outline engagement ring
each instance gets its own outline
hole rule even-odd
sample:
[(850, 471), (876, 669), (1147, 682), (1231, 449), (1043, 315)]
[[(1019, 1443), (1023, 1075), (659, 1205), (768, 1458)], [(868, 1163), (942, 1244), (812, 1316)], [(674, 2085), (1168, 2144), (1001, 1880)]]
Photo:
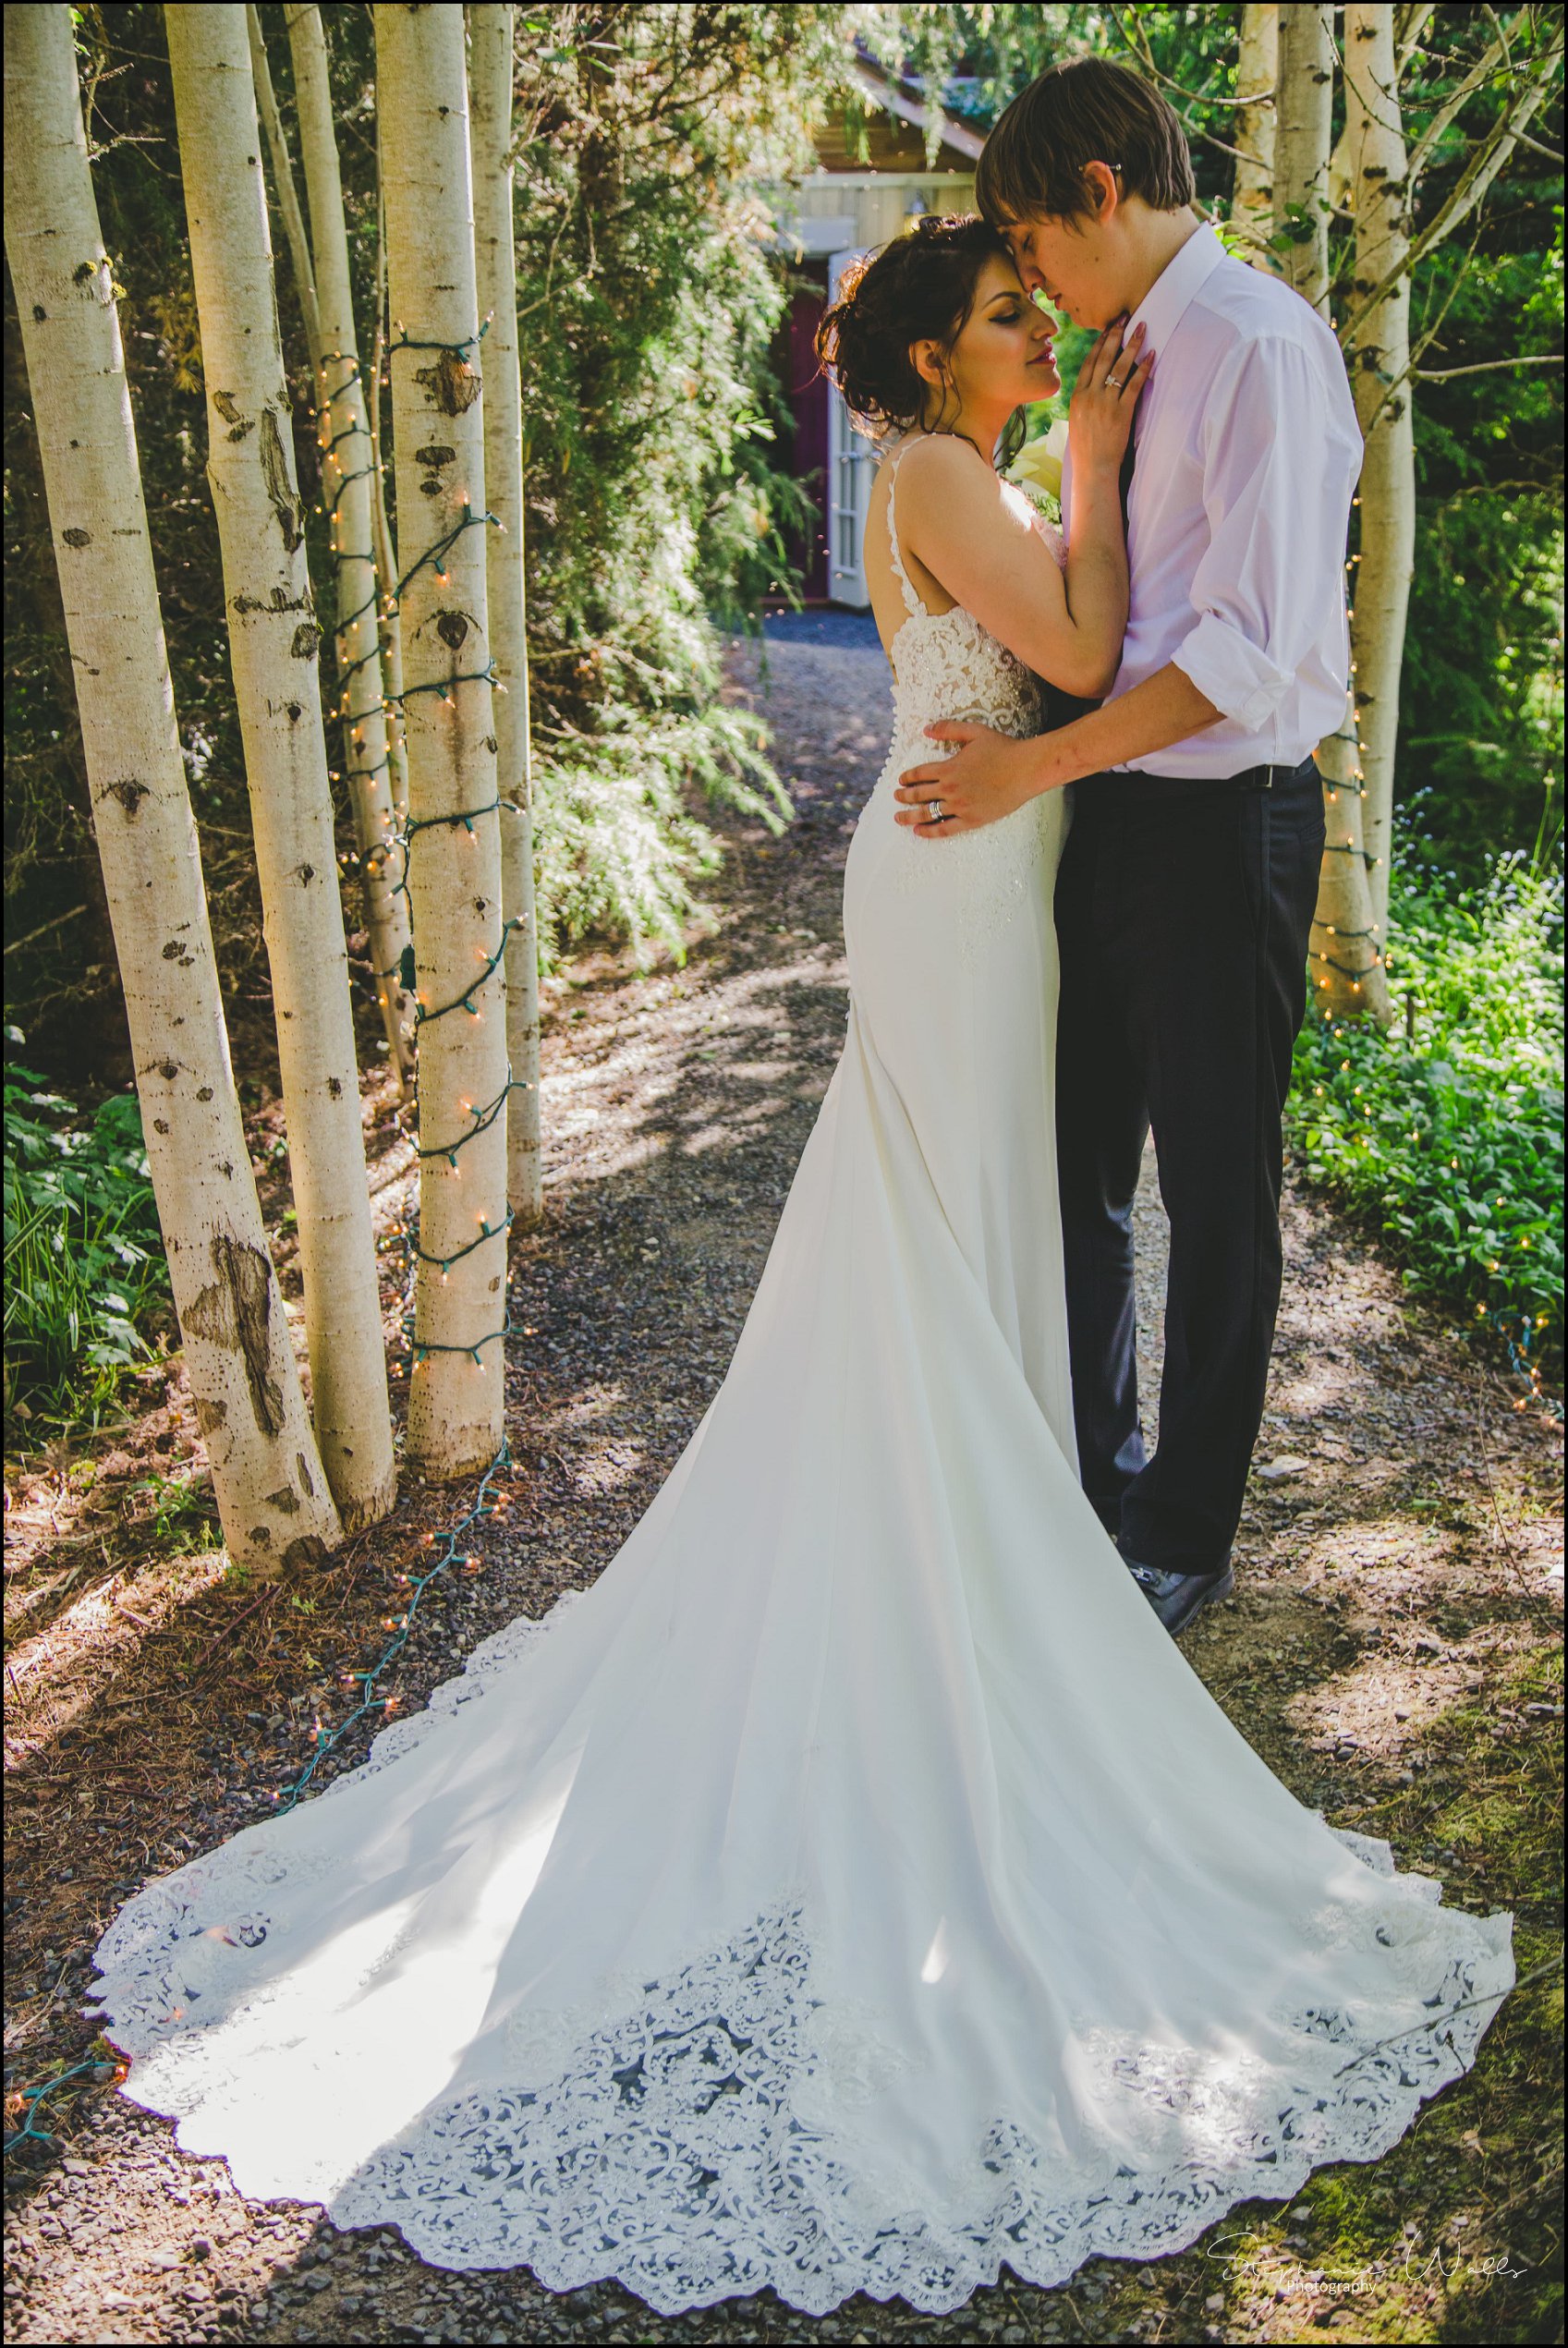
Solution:
[(937, 822), (941, 822), (946, 820), (942, 809), (942, 803), (939, 797), (934, 797), (928, 803), (929, 812), (929, 820)]

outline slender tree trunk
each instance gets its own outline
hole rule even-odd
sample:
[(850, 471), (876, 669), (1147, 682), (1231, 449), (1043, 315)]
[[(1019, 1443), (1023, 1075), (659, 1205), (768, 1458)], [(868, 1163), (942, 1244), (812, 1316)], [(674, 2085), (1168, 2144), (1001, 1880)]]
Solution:
[(401, 825), (407, 812), (407, 777), (402, 708), (401, 621), (396, 600), (398, 574), (385, 493), (385, 468), (381, 423), (386, 344), (385, 210), (382, 189), (378, 114), (377, 134), (377, 253), (375, 284), (376, 311), (368, 413), (371, 443), (374, 542), (383, 624), (383, 669), (387, 690), (387, 719), (391, 788), (396, 822)]
[(524, 492), (512, 201), (513, 7), (480, 5), (469, 11), (476, 259), (479, 307), (490, 319), (484, 345), (484, 428), (487, 501), (502, 527), (486, 532), (491, 648), (501, 692), (494, 709), (505, 919), (506, 1030), (511, 1082), (507, 1111), (507, 1194), (516, 1224), (536, 1224), (543, 1214), (540, 1120), (540, 1021), (537, 922), (535, 914), (526, 614)]
[(1365, 844), (1362, 753), (1356, 729), (1355, 675), (1340, 730), (1319, 745), (1316, 755), (1324, 787), (1326, 840), (1309, 953), (1310, 992), (1320, 1014), (1336, 1017), (1370, 1016), (1385, 1025), (1392, 1016), (1384, 964), (1383, 935), (1372, 896), (1369, 854)]
[(77, 83), (70, 11), (62, 6), (31, 6), (9, 13), (4, 58), (6, 243), (18, 300), (77, 689), (92, 809), (122, 976), (148, 1153), (188, 1372), (228, 1550), (234, 1561), (267, 1573), (316, 1561), (342, 1532), (310, 1424), (257, 1198), (233, 1079), (197, 843), (176, 720), (110, 268), (99, 229)]
[(322, 334), (323, 495), (331, 518), (337, 595), (335, 642), (341, 694), (338, 708), (344, 729), (344, 767), (356, 824), (367, 920), (379, 998), (394, 1065), (404, 1079), (412, 1059), (401, 972), (409, 933), (395, 829), (379, 633), (371, 445), (352, 302), (339, 163), (321, 11), (313, 5), (293, 8), (288, 22)]
[(302, 1277), (314, 1420), (324, 1469), (346, 1529), (357, 1529), (386, 1514), (395, 1494), (395, 1471), (332, 808), (316, 671), (320, 633), (314, 619), (292, 450), (291, 413), (284, 374), (249, 55), (242, 6), (184, 5), (164, 9), (202, 353), (209, 435), (208, 474), (219, 529), (233, 671), (248, 778), (274, 1004)]
[(316, 402), (322, 400), (321, 382), (322, 338), (313, 268), (290, 158), (273, 89), (257, 6), (249, 5), (246, 11), (257, 108), (272, 161), (274, 184), (304, 324), (310, 359), (316, 384)]
[(1328, 317), (1328, 164), (1332, 87), (1331, 9), (1307, 0), (1279, 11), (1274, 192), (1275, 233), (1282, 242), (1280, 272), (1324, 317)]
[(1278, 266), (1272, 249), (1277, 80), (1279, 69), (1279, 5), (1246, 5), (1242, 8), (1236, 94), (1244, 102), (1237, 109), (1235, 143), (1245, 160), (1236, 162), (1231, 215), (1232, 226), (1247, 240), (1248, 258), (1258, 266), (1272, 270)]
[[(1353, 690), (1340, 728), (1319, 746), (1317, 759), (1324, 786), (1326, 844), (1310, 950), (1311, 992), (1319, 1011), (1334, 1016), (1388, 1016), (1387, 990), (1370, 886), (1363, 821), (1362, 773)], [(1296, 5), (1281, 10), (1274, 200), (1283, 275), (1327, 319), (1329, 310), (1327, 177), (1330, 148), (1332, 55), (1329, 12), (1316, 5)]]
[(408, 1452), (432, 1476), (458, 1476), (489, 1462), (503, 1440), (505, 1322), (505, 1046), (500, 833), (487, 612), (484, 443), (463, 17), (460, 8), (378, 5), (375, 17), (387, 214), (392, 389), (409, 785), (408, 885), (418, 979), (421, 1256), (417, 1268), (415, 1355), (408, 1414)]
[[(1409, 335), (1411, 279), (1402, 266), (1410, 248), (1406, 155), (1398, 90), (1392, 6), (1349, 5), (1344, 13), (1344, 84), (1355, 238), (1354, 275), (1343, 337), (1355, 405), (1368, 440), (1360, 490), (1360, 538), (1354, 579), (1352, 638), (1365, 783), (1364, 818), (1374, 920), (1380, 944), (1387, 937), (1394, 766), (1404, 642), (1415, 548), (1416, 485)], [(1366, 298), (1392, 275), (1394, 281), (1384, 298), (1369, 310)]]

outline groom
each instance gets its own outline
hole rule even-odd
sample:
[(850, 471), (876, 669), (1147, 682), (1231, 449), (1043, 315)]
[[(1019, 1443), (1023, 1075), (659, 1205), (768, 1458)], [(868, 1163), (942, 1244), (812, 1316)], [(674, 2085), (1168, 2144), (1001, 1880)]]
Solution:
[[(1061, 961), (1057, 1113), (1076, 1440), (1083, 1484), (1161, 1619), (1173, 1634), (1234, 1586), (1229, 1556), (1260, 1419), (1281, 1283), (1282, 1110), (1305, 1002), (1305, 968), (1325, 830), (1313, 747), (1343, 723), (1348, 670), (1343, 571), (1349, 505), (1363, 448), (1342, 359), (1331, 329), (1293, 289), (1230, 256), (1196, 214), (1192, 167), (1180, 121), (1161, 95), (1128, 69), (1089, 57), (1051, 68), (1006, 109), (979, 158), (977, 201), (1008, 242), (1025, 286), (1084, 327), (1144, 322), (1154, 361), (1123, 477), (1132, 589), (1119, 676), (1103, 706), (1056, 731), (1017, 742), (979, 725), (941, 722), (927, 731), (958, 751), (901, 776), (899, 821), (932, 844), (1003, 817), (1035, 795), (1077, 783), (1055, 899)], [(1131, 1208), (1151, 1126), (1171, 1235), (1159, 1449), (1146, 1457), (1137, 1411)]]

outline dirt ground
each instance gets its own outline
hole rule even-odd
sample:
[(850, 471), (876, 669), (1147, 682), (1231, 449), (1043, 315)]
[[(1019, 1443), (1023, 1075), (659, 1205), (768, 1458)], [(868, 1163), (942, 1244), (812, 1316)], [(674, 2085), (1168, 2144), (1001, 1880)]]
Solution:
[[(1005, 2281), (944, 2319), (861, 2299), (814, 2321), (766, 2296), (664, 2321), (613, 2284), (553, 2298), (522, 2271), (458, 2276), (420, 2266), (390, 2230), (340, 2235), (308, 2207), (244, 2202), (221, 2163), (179, 2153), (168, 2127), (115, 2097), (105, 2063), (67, 2080), (7, 2163), (6, 2338), (40, 2342), (1059, 2341), (1558, 2339), (1560, 2069), (1561, 1430), (1440, 1314), (1408, 1303), (1396, 1272), (1317, 1198), (1287, 1198), (1287, 1282), (1265, 1429), (1237, 1551), (1237, 1591), (1183, 1643), (1213, 1694), (1295, 1794), (1342, 1823), (1391, 1838), (1400, 1863), (1440, 1874), (1455, 1904), (1514, 1914), (1522, 1984), (1487, 2036), (1476, 2071), (1437, 2098), (1381, 2162), (1318, 2172), (1289, 2205), (1248, 2203), (1182, 2255), (1137, 2266), (1099, 2258), (1052, 2293)], [(546, 1052), (547, 1223), (515, 1249), (506, 1498), (424, 1599), (388, 1690), (416, 1707), (484, 1634), (597, 1575), (648, 1503), (722, 1377), (844, 1030), (839, 883), (847, 836), (886, 741), (885, 666), (860, 622), (799, 619), (733, 662), (734, 684), (770, 715), (799, 812), (784, 838), (733, 821), (712, 921), (680, 969), (587, 955), (550, 987)], [(379, 1654), (397, 1578), (473, 1496), (408, 1479), (397, 1513), (310, 1580), (257, 1588), (224, 1565), (178, 1357), (140, 1380), (123, 1424), (7, 1461), (7, 2129), (23, 2124), (21, 2091), (106, 2053), (79, 2013), (95, 1939), (126, 1892), (255, 1816), (350, 1709), (342, 1675)], [(392, 1306), (413, 1152), (392, 1096), (367, 1094), (367, 1133)], [(1152, 1395), (1164, 1235), (1151, 1159), (1139, 1207), (1141, 1354)], [(255, 1121), (257, 1162), (276, 1210), (275, 1103)], [(363, 1723), (322, 1765), (321, 1780), (364, 1757)]]

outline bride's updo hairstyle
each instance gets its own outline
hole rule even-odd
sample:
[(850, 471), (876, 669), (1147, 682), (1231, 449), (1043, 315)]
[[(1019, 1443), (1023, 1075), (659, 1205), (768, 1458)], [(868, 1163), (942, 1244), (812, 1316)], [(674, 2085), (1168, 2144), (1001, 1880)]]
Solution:
[(844, 297), (823, 315), (816, 337), (816, 352), (857, 420), (874, 439), (919, 425), (930, 388), (910, 359), (911, 345), (929, 339), (948, 352), (971, 314), (978, 278), (988, 260), (1009, 257), (1000, 234), (978, 215), (926, 215), (871, 257), (844, 281)]

